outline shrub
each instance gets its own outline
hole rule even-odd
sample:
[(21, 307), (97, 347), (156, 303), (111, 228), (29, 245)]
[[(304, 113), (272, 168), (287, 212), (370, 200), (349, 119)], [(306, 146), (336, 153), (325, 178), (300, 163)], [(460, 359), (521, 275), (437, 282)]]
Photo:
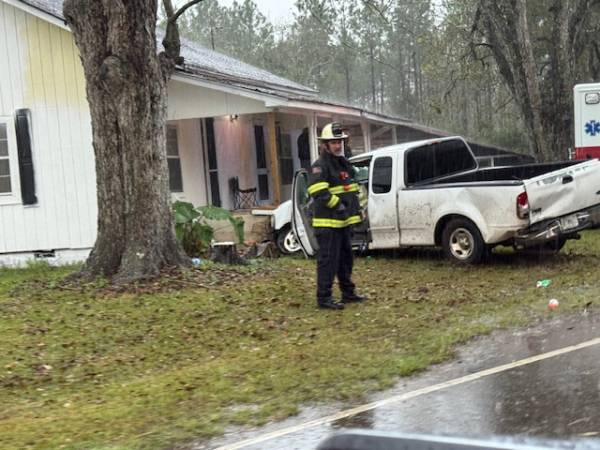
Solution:
[(233, 216), (231, 212), (219, 207), (209, 205), (209, 206), (194, 207), (191, 203), (178, 201), (173, 204), (173, 209), (175, 224), (176, 236), (186, 252), (190, 256), (198, 256), (208, 249), (214, 237), (214, 228), (207, 222), (210, 220), (228, 220), (233, 227), (238, 243), (243, 243), (244, 239), (244, 223), (243, 219)]

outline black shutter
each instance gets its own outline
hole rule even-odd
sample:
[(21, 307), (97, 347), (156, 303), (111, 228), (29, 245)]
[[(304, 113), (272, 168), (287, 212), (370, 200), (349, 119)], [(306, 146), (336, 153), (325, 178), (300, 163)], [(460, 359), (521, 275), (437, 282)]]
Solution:
[(35, 184), (33, 162), (31, 147), (30, 120), (31, 116), (29, 109), (20, 109), (16, 111), (15, 123), (19, 166), (21, 190), (23, 204), (27, 205), (36, 204), (37, 200), (35, 192)]
[(211, 190), (211, 204), (214, 206), (221, 206), (221, 202), (219, 185), (217, 159), (214, 126), (214, 118), (207, 118), (205, 121), (207, 149), (209, 168), (209, 178)]

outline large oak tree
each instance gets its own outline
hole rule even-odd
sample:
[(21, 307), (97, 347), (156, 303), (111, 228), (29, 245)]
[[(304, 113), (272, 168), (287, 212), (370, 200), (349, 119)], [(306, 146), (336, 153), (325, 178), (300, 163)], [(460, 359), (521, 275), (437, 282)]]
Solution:
[(64, 15), (72, 31), (79, 50), (85, 76), (87, 96), (91, 114), (97, 180), (98, 226), (97, 240), (81, 274), (86, 277), (107, 276), (121, 283), (156, 275), (165, 266), (188, 264), (188, 260), (176, 239), (172, 222), (166, 152), (167, 83), (178, 64), (182, 64), (177, 20), (187, 9), (202, 0), (188, 1), (176, 10), (170, 0), (163, 0), (166, 17), (166, 29), (162, 52), (157, 49), (156, 31), (158, 8), (158, 0), (65, 0), (63, 7)]
[(493, 57), (507, 86), (511, 91), (524, 119), (532, 152), (542, 161), (567, 158), (566, 150), (571, 146), (573, 131), (572, 90), (574, 84), (583, 78), (582, 71), (585, 67), (582, 58), (591, 41), (592, 34), (586, 28), (590, 23), (591, 11), (599, 6), (599, 0), (554, 0), (541, 2), (522, 0), (478, 0), (477, 9), (473, 34), (476, 38), (476, 49), (482, 57), (489, 53)]

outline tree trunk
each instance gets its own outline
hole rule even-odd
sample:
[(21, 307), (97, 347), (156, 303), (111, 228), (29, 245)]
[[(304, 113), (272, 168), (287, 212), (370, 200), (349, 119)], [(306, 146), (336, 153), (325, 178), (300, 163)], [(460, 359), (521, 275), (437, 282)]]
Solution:
[(91, 115), (97, 179), (98, 225), (97, 240), (81, 274), (88, 279), (103, 276), (113, 277), (113, 282), (120, 283), (155, 276), (164, 266), (188, 264), (188, 260), (176, 239), (172, 223), (166, 154), (166, 139), (167, 83), (174, 66), (167, 57), (157, 55), (155, 30), (157, 6), (156, 0), (102, 1), (64, 0), (64, 12), (79, 49), (86, 79), (86, 91)]
[(376, 85), (375, 76), (374, 46), (372, 41), (369, 37), (369, 55), (370, 71), (371, 93), (371, 97), (372, 107), (373, 111), (376, 111), (377, 105)]
[(350, 60), (347, 48), (344, 46), (344, 67), (345, 89), (345, 93), (346, 100), (349, 104), (352, 100), (351, 95), (351, 77)]
[(562, 0), (553, 0), (547, 10), (551, 15), (551, 35), (546, 37), (549, 45), (547, 62), (548, 68), (543, 71), (536, 64), (527, 17), (526, 0), (481, 0), (477, 15), (476, 22), (481, 22), (485, 36), (504, 81), (513, 94), (522, 113), (532, 151), (539, 160), (564, 159), (572, 138), (572, 88), (576, 79), (575, 72), (577, 60), (584, 50), (585, 35), (583, 31), (592, 0), (580, 0), (576, 2), (566, 2)]
[(520, 72), (518, 77), (522, 96), (520, 98), (521, 108), (524, 112), (527, 121), (529, 132), (529, 138), (534, 151), (538, 158), (545, 161), (549, 159), (546, 136), (542, 120), (542, 96), (532, 47), (527, 19), (527, 12), (525, 0), (517, 0), (514, 5), (517, 18), (516, 26), (517, 62), (520, 60), (520, 67), (516, 64), (516, 70)]
[[(384, 68), (380, 64), (379, 77), (380, 90), (379, 95), (380, 99), (379, 112), (382, 113), (385, 111), (385, 89)], [(381, 50), (379, 53), (379, 60), (381, 61), (385, 60), (381, 54)]]

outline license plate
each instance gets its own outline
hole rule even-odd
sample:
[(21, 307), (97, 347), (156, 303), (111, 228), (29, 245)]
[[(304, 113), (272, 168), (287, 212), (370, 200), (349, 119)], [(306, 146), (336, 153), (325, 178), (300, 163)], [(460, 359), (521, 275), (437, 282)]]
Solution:
[(563, 231), (578, 227), (579, 223), (579, 221), (577, 217), (577, 215), (571, 215), (560, 219), (560, 224)]

